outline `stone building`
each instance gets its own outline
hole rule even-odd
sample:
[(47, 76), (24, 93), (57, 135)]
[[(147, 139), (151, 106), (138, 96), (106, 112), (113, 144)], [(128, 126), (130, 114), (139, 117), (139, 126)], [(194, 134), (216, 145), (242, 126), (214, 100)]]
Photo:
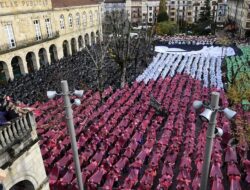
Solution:
[(237, 30), (240, 37), (250, 37), (250, 1), (248, 0), (228, 0), (227, 3), (228, 9), (227, 16), (230, 21), (235, 24)]
[(217, 26), (221, 27), (224, 26), (224, 25), (227, 20), (227, 4), (225, 0), (218, 0), (217, 11), (216, 20)]
[(55, 62), (65, 56), (71, 55), (82, 49), (87, 44), (95, 43), (96, 39), (100, 37), (102, 33), (101, 16), (101, 4), (93, 0), (37, 0), (0, 0), (0, 7), (0, 80), (9, 80), (39, 69), (41, 66)]
[(186, 1), (180, 1), (170, 0), (168, 1), (167, 2), (167, 12), (169, 16), (169, 20), (172, 21), (176, 22), (179, 21), (185, 21), (188, 23), (192, 23), (194, 19), (193, 5), (193, 1), (190, 0)]
[(103, 15), (107, 12), (118, 11), (125, 11), (126, 7), (126, 0), (106, 0), (102, 2), (102, 8), (103, 6), (102, 10), (104, 11), (102, 11)]
[[(198, 21), (199, 20), (199, 16), (203, 10), (205, 5), (205, 0), (182, 0), (184, 1), (176, 0), (168, 0), (167, 3), (167, 12), (171, 21), (177, 22), (181, 22), (183, 21), (190, 24)], [(211, 11), (212, 16), (215, 18), (217, 9), (217, 0), (212, 0), (214, 1), (210, 1)]]
[(105, 0), (103, 3), (103, 19), (105, 13), (115, 11), (124, 11), (127, 13), (128, 17), (132, 24), (139, 25), (144, 23), (153, 24), (157, 21), (157, 16), (159, 8), (159, 0)]
[(15, 190), (19, 189), (26, 190), (49, 190), (49, 185), (45, 170), (41, 153), (40, 148), (38, 142), (39, 140), (36, 131), (36, 125), (34, 117), (32, 113), (29, 113), (24, 116), (17, 119), (11, 125), (1, 126), (0, 129), (0, 189), (3, 188), (3, 190)]
[(133, 24), (144, 24), (148, 23), (149, 24), (153, 24), (157, 22), (157, 17), (159, 9), (159, 5), (160, 1), (158, 0), (127, 0), (126, 2), (127, 6), (126, 4), (127, 11), (130, 16), (130, 19)]

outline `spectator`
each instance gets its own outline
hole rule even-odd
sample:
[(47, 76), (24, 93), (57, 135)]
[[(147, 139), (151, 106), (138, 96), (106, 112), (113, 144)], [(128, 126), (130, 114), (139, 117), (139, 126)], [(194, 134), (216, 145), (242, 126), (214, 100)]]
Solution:
[(11, 123), (8, 121), (7, 122), (6, 114), (7, 116), (7, 112), (3, 111), (0, 111), (0, 126), (6, 125)]
[(4, 122), (4, 117), (8, 120), (6, 121), (10, 121), (18, 117), (20, 117), (27, 113), (29, 111), (25, 109), (20, 108), (22, 107), (17, 106), (11, 101), (10, 97), (6, 96), (4, 96), (1, 101), (1, 109), (3, 117), (2, 119)]

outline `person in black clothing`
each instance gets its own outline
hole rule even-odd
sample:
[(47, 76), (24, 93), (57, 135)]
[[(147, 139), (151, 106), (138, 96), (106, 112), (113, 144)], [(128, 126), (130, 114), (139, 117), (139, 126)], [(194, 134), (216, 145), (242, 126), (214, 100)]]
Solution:
[(0, 112), (2, 112), (2, 120), (6, 119), (7, 121), (5, 122), (10, 121), (19, 117), (20, 117), (28, 112), (28, 110), (25, 110), (21, 108), (16, 105), (11, 100), (8, 96), (4, 96), (4, 97), (0, 99)]

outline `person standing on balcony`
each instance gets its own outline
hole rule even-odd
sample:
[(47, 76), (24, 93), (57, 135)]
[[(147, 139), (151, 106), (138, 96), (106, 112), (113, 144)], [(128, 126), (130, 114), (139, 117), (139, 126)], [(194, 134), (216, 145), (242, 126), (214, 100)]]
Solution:
[(10, 121), (16, 118), (21, 117), (27, 113), (29, 111), (25, 109), (20, 108), (22, 107), (17, 106), (14, 104), (9, 96), (4, 96), (0, 101), (0, 105), (3, 113), (4, 111), (5, 115), (5, 119), (6, 117), (7, 121)]
[(8, 122), (6, 116), (8, 114), (4, 111), (0, 111), (0, 126), (6, 125), (10, 124), (9, 120)]

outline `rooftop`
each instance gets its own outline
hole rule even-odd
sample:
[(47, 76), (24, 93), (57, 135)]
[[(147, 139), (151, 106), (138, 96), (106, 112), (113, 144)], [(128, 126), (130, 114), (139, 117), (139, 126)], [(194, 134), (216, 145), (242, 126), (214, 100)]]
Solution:
[(52, 7), (55, 8), (71, 7), (77, 6), (88, 5), (98, 4), (98, 1), (96, 0), (62, 0), (64, 1), (60, 0), (52, 0)]
[(105, 0), (105, 3), (126, 3), (126, 0)]

